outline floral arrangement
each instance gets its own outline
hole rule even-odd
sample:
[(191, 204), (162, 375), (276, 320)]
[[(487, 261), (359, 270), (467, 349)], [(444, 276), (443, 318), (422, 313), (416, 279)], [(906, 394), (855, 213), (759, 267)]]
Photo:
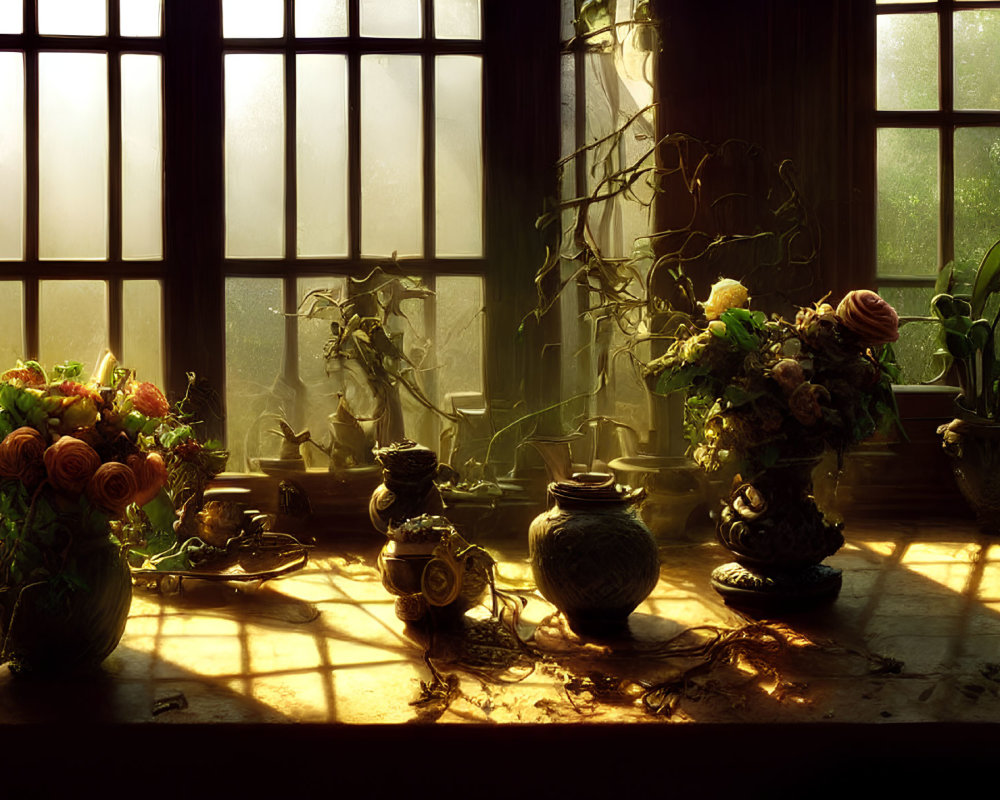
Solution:
[(88, 380), (82, 379), (83, 365), (77, 361), (58, 365), (49, 374), (35, 361), (21, 363), (0, 375), (0, 585), (4, 590), (47, 581), (55, 594), (81, 586), (75, 563), (77, 554), (110, 539), (141, 561), (148, 549), (168, 548), (173, 541), (174, 504), (203, 489), (208, 480), (224, 468), (226, 455), (215, 442), (200, 443), (181, 403), (173, 410), (160, 389), (150, 382), (139, 382), (108, 353)]
[(799, 309), (793, 321), (749, 309), (748, 290), (736, 280), (724, 279), (713, 285), (710, 297), (680, 330), (665, 354), (647, 365), (660, 394), (686, 389), (685, 432), (695, 461), (710, 472), (729, 465), (749, 479), (782, 459), (818, 456), (829, 446), (841, 457), (847, 448), (871, 436), (883, 421), (896, 419), (891, 384), (897, 373), (890, 343), (898, 339), (898, 314), (875, 291), (859, 290), (848, 293), (836, 308), (824, 301)]

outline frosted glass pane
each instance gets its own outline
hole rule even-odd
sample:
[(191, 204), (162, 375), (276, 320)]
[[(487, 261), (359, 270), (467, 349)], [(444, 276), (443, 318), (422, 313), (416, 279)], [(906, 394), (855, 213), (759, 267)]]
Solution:
[(25, 202), (25, 156), (24, 97), (24, 63), (22, 54), (15, 52), (0, 52), (0, 117), (4, 122), (0, 127), (0, 260), (19, 260), (24, 258)]
[[(899, 384), (917, 384), (931, 380), (935, 377), (937, 371), (932, 355), (939, 345), (940, 330), (936, 325), (922, 324), (906, 324), (899, 328), (899, 341), (892, 346), (898, 364), (901, 370)], [(933, 286), (925, 287), (879, 287), (878, 291), (897, 311), (901, 316), (928, 316), (930, 307), (930, 301), (934, 293)]]
[(37, 0), (37, 16), (39, 33), (45, 35), (107, 35), (106, 0)]
[(877, 109), (938, 109), (938, 36), (937, 17), (933, 14), (888, 14), (877, 16)]
[(108, 289), (106, 281), (92, 280), (46, 280), (40, 282), (39, 294), (40, 298), (39, 327), (40, 340), (39, 361), (48, 366), (70, 360), (76, 360), (88, 365), (94, 364), (108, 345)]
[(339, 256), (348, 254), (347, 65), (346, 56), (326, 54), (297, 55), (296, 84), (297, 126), (297, 252), (299, 256)]
[(162, 12), (162, 0), (120, 0), (120, 31), (122, 36), (131, 37), (157, 37), (161, 36)]
[[(341, 375), (328, 376), (323, 352), (330, 335), (330, 323), (328, 319), (312, 319), (300, 318), (298, 328), (298, 373), (305, 392), (303, 427), (308, 427), (316, 441), (326, 443), (330, 437), (328, 416), (336, 410), (338, 403), (337, 392), (346, 390)], [(297, 279), (298, 298), (300, 302), (308, 292), (314, 289), (334, 290), (341, 299), (346, 294), (347, 282), (344, 277), (322, 276), (310, 276)], [(317, 452), (311, 463), (318, 466), (327, 466), (328, 460)]]
[(108, 252), (108, 117), (107, 55), (95, 53), (50, 53), (39, 53), (39, 185), (40, 213), (39, 252), (42, 259), (105, 259)]
[(125, 259), (162, 258), (162, 146), (161, 57), (157, 55), (123, 55), (121, 74), (122, 132), (122, 254)]
[(955, 107), (959, 109), (1000, 109), (1000, 14), (1000, 10), (974, 10), (954, 13)]
[(421, 69), (419, 57), (406, 55), (368, 55), (361, 58), (361, 91), (362, 251), (364, 255), (387, 256), (397, 251), (399, 255), (422, 255), (422, 183)]
[(248, 257), (281, 257), (284, 253), (284, 95), (283, 56), (275, 54), (230, 54), (225, 56), (225, 154), (226, 256), (231, 258)]
[(271, 38), (282, 37), (284, 30), (284, 0), (222, 0), (223, 36), (227, 38)]
[(370, 37), (390, 37), (417, 38), (422, 35), (422, 17), (420, 0), (360, 0), (360, 12), (359, 23), (361, 36)]
[(955, 131), (954, 153), (955, 243), (955, 259), (979, 263), (989, 247), (1000, 235), (997, 223), (997, 210), (1000, 206), (1000, 127), (977, 127), (973, 128), (960, 128)]
[(435, 91), (436, 248), (438, 256), (481, 256), (483, 251), (482, 222), (482, 139), (481, 134), (482, 62), (479, 56), (441, 56), (436, 58)]
[(938, 158), (938, 134), (936, 130), (920, 129), (879, 129), (877, 135), (877, 269), (879, 274), (934, 276), (938, 267), (938, 223), (939, 219)]
[(482, 278), (473, 276), (439, 276), (436, 280), (436, 328), (435, 345), (439, 369), (438, 388), (441, 397), (450, 392), (465, 391), (482, 391), (483, 337), (483, 293)]
[(265, 412), (274, 411), (272, 387), (281, 370), (285, 323), (281, 311), (283, 307), (281, 279), (227, 278), (226, 284), (226, 441), (231, 453), (228, 468), (237, 472), (249, 469), (246, 458), (277, 454), (278, 440), (266, 431), (276, 427), (273, 418), (265, 418)]
[(23, 32), (23, 22), (22, 18), (23, 8), (23, 0), (0, 0), (0, 33), (9, 34), (18, 34)]
[(434, 10), (434, 18), (435, 34), (437, 38), (448, 39), (481, 39), (481, 0), (436, 0)]
[(14, 365), (15, 361), (25, 356), (25, 348), (23, 336), (23, 289), (20, 281), (5, 280), (0, 282), (0, 369), (4, 370)]
[(346, 36), (348, 31), (346, 0), (296, 0), (295, 7), (295, 37), (331, 37)]
[(163, 357), (162, 294), (160, 282), (156, 280), (124, 280), (123, 285), (123, 340), (120, 360), (123, 365), (134, 370), (140, 380), (149, 381), (163, 387)]

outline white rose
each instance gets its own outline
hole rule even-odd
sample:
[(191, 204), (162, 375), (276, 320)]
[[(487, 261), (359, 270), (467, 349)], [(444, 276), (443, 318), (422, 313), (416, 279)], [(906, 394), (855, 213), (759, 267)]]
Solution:
[(737, 280), (725, 278), (718, 281), (712, 286), (709, 298), (703, 305), (704, 312), (708, 320), (718, 319), (722, 313), (730, 308), (745, 306), (749, 300), (748, 290)]

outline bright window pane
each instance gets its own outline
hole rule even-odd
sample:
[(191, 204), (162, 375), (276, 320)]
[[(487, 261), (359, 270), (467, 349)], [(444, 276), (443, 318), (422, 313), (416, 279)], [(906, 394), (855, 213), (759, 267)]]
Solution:
[(877, 109), (889, 110), (938, 109), (938, 31), (936, 14), (889, 14), (877, 16)]
[(11, 34), (18, 34), (23, 32), (23, 22), (22, 18), (23, 6), (22, 0), (0, 0), (0, 33)]
[(121, 361), (126, 367), (133, 369), (140, 380), (150, 381), (159, 386), (163, 386), (162, 334), (162, 294), (160, 282), (156, 280), (124, 280), (123, 285), (123, 341)]
[(23, 336), (23, 289), (20, 281), (8, 280), (1, 280), (0, 285), (0, 369), (6, 369), (13, 366), (16, 360), (25, 356), (25, 350)]
[(346, 0), (295, 0), (295, 37), (331, 37), (346, 36), (348, 32)]
[(162, 168), (161, 57), (157, 55), (123, 55), (121, 72), (122, 132), (122, 252), (125, 259), (162, 258)]
[(297, 251), (299, 256), (342, 256), (348, 254), (347, 57), (333, 54), (297, 55), (296, 83), (297, 125)]
[(440, 396), (452, 392), (478, 392), (483, 390), (482, 374), (483, 352), (483, 287), (481, 278), (469, 276), (439, 276), (436, 281), (436, 332), (435, 343), (437, 362), (440, 366), (438, 383)]
[(481, 110), (482, 62), (478, 56), (441, 56), (436, 59), (435, 82), (436, 137), (435, 141), (436, 195), (436, 247), (438, 256), (482, 256), (482, 163)]
[(274, 419), (265, 417), (265, 412), (274, 411), (271, 388), (281, 370), (284, 336), (284, 324), (281, 279), (227, 278), (226, 283), (226, 379), (227, 445), (231, 453), (227, 469), (237, 471), (249, 470), (248, 457), (261, 457), (266, 446), (268, 455), (277, 454), (278, 440), (267, 431), (276, 427)]
[(392, 37), (417, 38), (422, 35), (421, 14), (421, 0), (360, 0), (360, 15), (359, 20), (361, 37)]
[[(317, 442), (324, 443), (330, 439), (330, 428), (329, 415), (336, 411), (338, 403), (337, 392), (345, 389), (342, 376), (328, 376), (324, 348), (330, 337), (330, 320), (321, 318), (308, 319), (303, 317), (298, 323), (298, 372), (304, 393), (304, 416), (301, 421), (302, 427), (308, 427)], [(298, 300), (301, 302), (308, 292), (315, 289), (329, 290), (336, 293), (339, 298), (344, 298), (347, 288), (346, 278), (329, 276), (311, 276), (297, 279)], [(311, 462), (314, 466), (327, 466), (328, 460), (316, 451)]]
[(481, 0), (436, 0), (434, 8), (434, 18), (435, 34), (437, 38), (448, 39), (481, 39)]
[(1000, 208), (1000, 128), (996, 127), (958, 128), (955, 134), (955, 258), (979, 263), (991, 244), (1000, 236), (997, 213)]
[(1000, 109), (1000, 10), (973, 10), (954, 13), (955, 107), (959, 109)]
[(120, 30), (122, 36), (131, 37), (157, 37), (161, 36), (162, 0), (120, 0)]
[(45, 280), (40, 282), (39, 294), (40, 302), (39, 324), (40, 336), (39, 359), (44, 365), (49, 366), (69, 360), (77, 360), (87, 365), (94, 364), (108, 345), (108, 287), (104, 280)]
[(918, 129), (883, 129), (877, 132), (877, 187), (878, 273), (888, 275), (935, 275), (937, 270), (938, 224), (938, 134), (936, 130)]
[(37, 0), (37, 16), (39, 33), (45, 35), (90, 35), (102, 36), (107, 34), (106, 8), (106, 0)]
[(42, 259), (106, 259), (108, 252), (108, 110), (107, 55), (102, 53), (40, 53), (39, 58), (39, 252)]
[(226, 212), (225, 251), (227, 257), (281, 257), (284, 253), (284, 97), (283, 56), (274, 54), (230, 54), (225, 56), (225, 195)]
[(284, 0), (223, 0), (222, 5), (223, 36), (227, 38), (271, 38), (282, 37), (284, 30)]
[(22, 54), (17, 52), (0, 52), (0, 118), (5, 121), (0, 127), (0, 260), (19, 260), (24, 258), (25, 200), (25, 155), (24, 104), (24, 63)]
[(363, 255), (390, 256), (394, 251), (401, 255), (422, 255), (422, 169), (421, 74), (419, 57), (407, 55), (368, 55), (361, 58), (361, 93), (362, 251)]

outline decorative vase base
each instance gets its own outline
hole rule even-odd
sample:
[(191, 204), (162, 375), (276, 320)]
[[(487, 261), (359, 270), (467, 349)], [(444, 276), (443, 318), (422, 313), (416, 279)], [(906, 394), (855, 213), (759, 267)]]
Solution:
[(730, 562), (714, 569), (711, 576), (711, 585), (729, 604), (763, 607), (775, 607), (790, 608), (813, 605), (835, 598), (841, 589), (842, 581), (842, 571), (822, 564), (808, 566), (798, 570), (761, 572), (750, 569), (736, 562)]

